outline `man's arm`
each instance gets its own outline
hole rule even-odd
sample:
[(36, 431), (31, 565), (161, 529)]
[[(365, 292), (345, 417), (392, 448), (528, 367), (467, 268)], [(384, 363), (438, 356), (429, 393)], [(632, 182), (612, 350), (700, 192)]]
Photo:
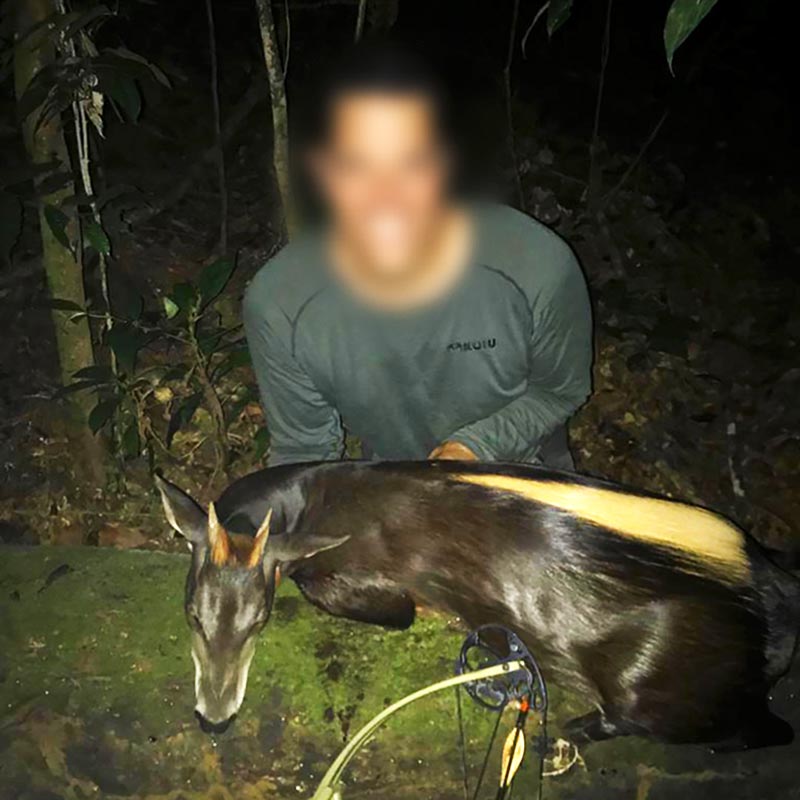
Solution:
[(244, 299), (243, 313), (245, 332), (270, 436), (269, 466), (290, 463), (340, 459), (343, 451), (343, 431), (338, 413), (321, 395), (309, 377), (290, 352), (291, 323), (279, 310), (272, 314), (253, 292), (248, 292)]
[(585, 280), (576, 259), (571, 253), (549, 286), (537, 295), (531, 307), (533, 330), (528, 349), (529, 367), (528, 384), (525, 392), (496, 413), (465, 426), (448, 437), (448, 441), (466, 446), (481, 460), (519, 460), (569, 418), (586, 401), (591, 389), (592, 333), (591, 310)]

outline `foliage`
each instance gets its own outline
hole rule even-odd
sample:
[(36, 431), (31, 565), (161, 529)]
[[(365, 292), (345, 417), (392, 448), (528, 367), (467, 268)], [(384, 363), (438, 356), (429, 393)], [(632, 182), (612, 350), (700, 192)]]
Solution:
[[(72, 122), (63, 129), (75, 132), (70, 164), (36, 165), (6, 179), (6, 187), (33, 180), (38, 196), (69, 186), (71, 190), (59, 205), (45, 204), (42, 217), (58, 242), (72, 251), (81, 264), (88, 257), (98, 260), (103, 307), (95, 309), (58, 297), (51, 299), (50, 308), (71, 313), (71, 320), (87, 319), (97, 322), (96, 329), (106, 352), (105, 363), (79, 369), (59, 395), (87, 392), (97, 397), (86, 421), (93, 434), (108, 431), (120, 462), (146, 451), (152, 464), (156, 450), (168, 453), (176, 436), (204, 406), (209, 414), (218, 471), (228, 464), (227, 411), (234, 418), (251, 398), (251, 389), (237, 384), (223, 397), (217, 386), (248, 360), (239, 325), (225, 329), (215, 304), (233, 272), (234, 262), (220, 258), (200, 271), (196, 281), (180, 283), (149, 309), (139, 295), (126, 305), (111, 300), (107, 270), (112, 254), (111, 227), (103, 216), (108, 203), (130, 189), (121, 185), (95, 195), (92, 174), (97, 162), (96, 143), (88, 134), (104, 137), (104, 110), (110, 106), (122, 120), (137, 122), (142, 110), (141, 82), (151, 80), (169, 88), (169, 81), (159, 68), (123, 45), (98, 47), (94, 41), (97, 28), (116, 14), (101, 2), (87, 8), (66, 7), (19, 35), (0, 56), (0, 70), (12, 63), (15, 49), (22, 45), (52, 48), (55, 57), (31, 79), (16, 104), (19, 123), (33, 118), (33, 130), (56, 119)], [(0, 193), (0, 258), (8, 260), (22, 225), (21, 205), (17, 195), (5, 188)], [(77, 218), (80, 236), (70, 236), (71, 226)], [(153, 357), (146, 360), (139, 357), (148, 349)], [(159, 425), (166, 405), (166, 425)]]
[(19, 236), (22, 225), (22, 205), (16, 196), (7, 192), (0, 192), (0, 263), (9, 261), (13, 249)]
[[(51, 46), (56, 54), (52, 63), (40, 70), (30, 82), (17, 102), (17, 117), (20, 124), (35, 114), (34, 129), (67, 112), (74, 113), (79, 103), (85, 111), (87, 119), (102, 137), (103, 102), (107, 99), (120, 118), (137, 121), (142, 105), (140, 83), (151, 79), (169, 88), (169, 81), (158, 67), (123, 46), (96, 48), (93, 37), (102, 24), (115, 16), (115, 12), (102, 3), (88, 7), (54, 13), (44, 21), (21, 33), (0, 52), (0, 78), (9, 75), (16, 50), (24, 46)], [(22, 227), (21, 203), (12, 186), (33, 180), (39, 197), (73, 183), (80, 165), (54, 163), (22, 167), (15, 175), (6, 176), (4, 190), (0, 195), (0, 259), (8, 261)], [(83, 235), (98, 252), (110, 251), (110, 245), (100, 222), (88, 213), (88, 207), (101, 199), (77, 192), (65, 201), (78, 206), (82, 213)], [(62, 210), (51, 206), (45, 213), (46, 221), (59, 242), (65, 247), (67, 219)]]
[(547, 12), (547, 26), (548, 34), (551, 36), (566, 22), (570, 15), (572, 10), (573, 0), (550, 0)]
[[(687, 39), (716, 4), (718, 0), (673, 0), (666, 19), (664, 31), (664, 39), (666, 55), (670, 71), (673, 71), (673, 60), (675, 52)], [(569, 18), (572, 12), (573, 0), (551, 0), (547, 5), (547, 27), (548, 33), (551, 37)]]
[[(169, 88), (169, 81), (161, 70), (139, 55), (123, 47), (110, 47), (97, 50), (86, 30), (95, 23), (113, 16), (112, 12), (103, 6), (98, 6), (67, 25), (77, 12), (60, 14), (45, 28), (35, 27), (22, 40), (35, 36), (45, 36), (55, 41), (64, 55), (35, 76), (18, 102), (18, 116), (21, 122), (38, 109), (37, 126), (69, 108), (73, 102), (86, 100), (93, 94), (99, 94), (111, 99), (130, 121), (136, 121), (141, 107), (141, 96), (138, 81), (152, 78)], [(102, 134), (97, 118), (92, 118), (94, 123)], [(14, 54), (3, 54), (8, 59)]]
[(667, 60), (672, 72), (674, 55), (679, 46), (684, 42), (716, 4), (718, 0), (675, 0), (668, 13), (664, 31), (664, 38)]
[[(145, 448), (152, 461), (156, 452), (169, 453), (176, 435), (190, 423), (198, 409), (205, 407), (212, 421), (212, 428), (208, 436), (215, 444), (219, 469), (224, 468), (228, 455), (227, 425), (239, 416), (244, 405), (254, 399), (250, 384), (229, 379), (235, 370), (250, 363), (240, 325), (227, 328), (217, 307), (220, 296), (234, 269), (234, 262), (221, 258), (201, 270), (196, 281), (178, 283), (148, 309), (139, 295), (129, 305), (133, 313), (127, 317), (114, 316), (113, 327), (107, 331), (105, 342), (115, 357), (117, 372), (105, 365), (80, 370), (62, 393), (88, 390), (98, 399), (87, 421), (93, 432), (116, 427), (123, 458), (137, 457)], [(58, 307), (74, 311), (76, 315), (103, 316), (86, 309), (68, 307), (56, 300)], [(147, 360), (140, 358), (146, 350), (152, 356)], [(224, 381), (225, 394), (220, 388)]]

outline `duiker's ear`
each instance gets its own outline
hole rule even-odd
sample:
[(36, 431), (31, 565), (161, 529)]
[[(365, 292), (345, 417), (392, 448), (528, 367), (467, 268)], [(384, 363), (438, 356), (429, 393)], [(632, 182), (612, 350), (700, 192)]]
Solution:
[(322, 552), (336, 548), (342, 545), (350, 539), (350, 535), (337, 537), (324, 535), (284, 534), (270, 540), (267, 550), (268, 557), (278, 563), (295, 562), (310, 558)]
[(267, 541), (270, 533), (270, 527), (273, 511), (271, 507), (267, 513), (258, 530), (254, 539), (253, 547), (247, 563), (249, 567), (254, 568), (262, 563)]
[(193, 545), (206, 545), (208, 537), (208, 523), (206, 514), (190, 496), (158, 475), (155, 475), (155, 480), (169, 524)]

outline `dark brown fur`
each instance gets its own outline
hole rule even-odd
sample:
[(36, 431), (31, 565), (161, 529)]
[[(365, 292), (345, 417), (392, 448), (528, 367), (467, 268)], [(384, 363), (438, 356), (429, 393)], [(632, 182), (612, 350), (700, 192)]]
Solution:
[(795, 646), (799, 594), (797, 581), (773, 565), (750, 538), (744, 543), (750, 578), (745, 584), (723, 581), (693, 554), (622, 536), (557, 509), (516, 496), (453, 480), (455, 473), (497, 473), (640, 494), (605, 483), (531, 467), (437, 463), (385, 464), (347, 462), (277, 468), (254, 474), (234, 483), (217, 502), (221, 521), (230, 530), (253, 534), (270, 507), (274, 512), (272, 531), (266, 549), (267, 576), (278, 563), (311, 602), (332, 614), (402, 629), (412, 623), (417, 603), (444, 609), (461, 616), (470, 627), (496, 622), (514, 629), (543, 663), (546, 678), (580, 691), (598, 710), (572, 723), (571, 734), (575, 739), (593, 740), (626, 734), (645, 734), (672, 742), (723, 741), (745, 748), (789, 742), (792, 728), (768, 711), (766, 690), (787, 669)]

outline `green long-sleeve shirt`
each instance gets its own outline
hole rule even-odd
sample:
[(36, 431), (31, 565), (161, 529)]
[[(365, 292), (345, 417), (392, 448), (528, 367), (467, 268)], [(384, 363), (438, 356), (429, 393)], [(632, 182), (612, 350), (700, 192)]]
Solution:
[(334, 280), (326, 266), (321, 236), (311, 235), (291, 243), (257, 273), (244, 298), (244, 324), (271, 438), (269, 464), (336, 459), (342, 456), (344, 427), (360, 438), (368, 455), (385, 459), (422, 459), (444, 439), (467, 444), (482, 460), (533, 460), (541, 441), (567, 420), (589, 395), (592, 352), (590, 307), (584, 277), (568, 245), (545, 226), (508, 207), (484, 206), (475, 209), (477, 242), (473, 261), (455, 289), (437, 304), (409, 313), (380, 313), (361, 304)]

